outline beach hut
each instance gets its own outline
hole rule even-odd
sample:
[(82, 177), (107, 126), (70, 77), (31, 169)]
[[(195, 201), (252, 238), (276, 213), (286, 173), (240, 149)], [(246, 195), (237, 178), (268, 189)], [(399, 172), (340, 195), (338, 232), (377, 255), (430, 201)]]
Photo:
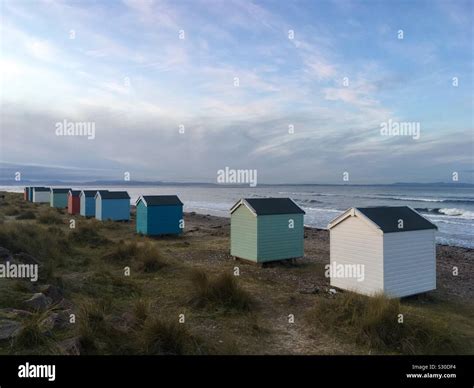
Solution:
[(50, 189), (47, 187), (34, 187), (29, 189), (32, 190), (33, 194), (32, 195), (32, 202), (39, 203), (49, 203), (50, 201)]
[(95, 197), (95, 217), (99, 220), (128, 221), (130, 218), (130, 197), (126, 191), (97, 191)]
[[(97, 190), (82, 190), (79, 197), (80, 199), (80, 213), (82, 216), (89, 217), (94, 217), (95, 215), (95, 196), (97, 192)], [(105, 191), (107, 190), (102, 190)]]
[(29, 199), (29, 193), (30, 187), (25, 187), (24, 190), (24, 194), (23, 196), (24, 200), (28, 201)]
[(239, 200), (231, 209), (231, 255), (237, 258), (248, 260), (259, 263), (297, 258), (304, 256), (304, 211), (289, 198), (248, 198)]
[(80, 211), (80, 199), (79, 194), (80, 196), (81, 191), (77, 190), (70, 190), (69, 189), (67, 201), (68, 199), (68, 213), (71, 214), (78, 214)]
[(139, 197), (136, 203), (136, 232), (146, 235), (155, 235), (181, 234), (183, 227), (183, 204), (176, 195), (147, 195)]
[(70, 188), (51, 188), (50, 191), (50, 203), (51, 207), (60, 208), (67, 208), (68, 206), (68, 199), (67, 199)]
[(31, 202), (33, 201), (33, 187), (28, 187), (28, 198), (27, 200)]
[(376, 207), (350, 208), (328, 224), (330, 232), (330, 273), (332, 286), (366, 295), (371, 295), (383, 293), (390, 297), (403, 297), (436, 289), (436, 259), (435, 236), (436, 226), (410, 207), (404, 206), (397, 207)]

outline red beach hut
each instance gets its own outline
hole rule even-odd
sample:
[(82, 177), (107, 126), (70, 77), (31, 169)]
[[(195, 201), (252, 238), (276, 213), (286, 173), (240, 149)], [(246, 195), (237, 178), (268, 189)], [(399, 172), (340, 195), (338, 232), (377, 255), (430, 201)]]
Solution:
[(76, 190), (69, 190), (68, 195), (68, 213), (71, 214), (76, 214), (80, 213), (80, 199), (79, 194), (80, 196), (80, 191)]

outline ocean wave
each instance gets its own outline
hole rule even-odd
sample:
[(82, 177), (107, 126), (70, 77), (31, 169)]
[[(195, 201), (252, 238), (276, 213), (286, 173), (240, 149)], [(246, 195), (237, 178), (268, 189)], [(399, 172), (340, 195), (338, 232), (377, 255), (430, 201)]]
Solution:
[(305, 210), (308, 212), (318, 212), (335, 213), (343, 213), (343, 210), (334, 209), (326, 208), (313, 208), (301, 206), (303, 207), (303, 210)]
[(327, 197), (334, 196), (346, 196), (345, 194), (329, 193), (321, 193), (313, 191), (307, 192), (295, 192), (279, 191), (278, 194), (286, 194), (308, 196), (314, 196), (318, 197), (319, 196), (324, 197), (329, 196)]
[(381, 195), (367, 196), (360, 196), (363, 197), (377, 199), (383, 199), (399, 201), (427, 202), (442, 203), (457, 203), (474, 204), (474, 199), (470, 198), (457, 198), (459, 199), (451, 198), (437, 198), (415, 197), (397, 196), (387, 195), (379, 194)]
[(329, 196), (338, 195), (336, 194), (329, 194), (313, 192), (295, 192), (279, 191), (278, 194), (283, 195), (305, 196)]
[(474, 212), (463, 209), (455, 208), (416, 208), (416, 210), (420, 212), (439, 215), (443, 216), (447, 216), (461, 218), (470, 220), (474, 220)]
[(405, 196), (401, 195), (385, 194), (369, 194), (353, 195), (349, 193), (345, 194), (329, 193), (305, 192), (286, 192), (282, 191), (277, 194), (282, 194), (300, 196), (327, 197), (350, 197), (354, 198), (377, 199), (382, 200), (401, 201), (418, 202), (441, 203), (471, 204), (474, 204), (474, 198), (441, 198), (421, 197)]
[(304, 204), (310, 204), (323, 203), (323, 202), (313, 199), (300, 199), (296, 200), (297, 203), (301, 203), (304, 207)]

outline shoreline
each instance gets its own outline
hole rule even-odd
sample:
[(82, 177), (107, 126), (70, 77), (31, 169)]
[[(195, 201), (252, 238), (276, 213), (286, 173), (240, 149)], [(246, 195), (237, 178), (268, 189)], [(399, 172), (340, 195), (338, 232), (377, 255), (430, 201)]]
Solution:
[[(436, 235), (436, 244), (463, 248), (474, 249), (474, 241), (471, 234), (469, 233), (472, 223), (469, 218), (457, 217), (453, 215), (445, 214), (426, 213), (422, 212), (415, 206), (411, 204), (423, 217), (427, 218), (438, 226), (438, 232)], [(201, 214), (209, 214), (217, 217), (230, 218), (228, 211), (231, 205), (225, 205), (230, 197), (227, 197), (226, 201), (213, 201), (208, 199), (212, 198), (212, 195), (204, 200), (200, 199), (201, 194), (197, 193), (192, 194), (188, 194), (183, 202), (185, 202), (184, 211), (189, 213), (194, 212)], [(309, 207), (303, 203), (298, 204), (307, 212), (305, 219), (305, 227), (326, 230), (327, 224), (333, 217), (345, 209), (338, 209), (346, 203), (343, 203), (332, 207), (322, 206)], [(131, 209), (135, 206), (135, 201), (140, 186), (132, 186), (126, 187), (122, 186), (112, 186), (117, 189), (124, 190), (128, 190), (131, 197)], [(5, 192), (22, 193), (21, 186), (12, 186), (15, 190)], [(390, 206), (397, 206), (402, 205), (399, 203), (394, 203)], [(222, 189), (228, 189), (228, 187), (219, 187)], [(147, 191), (145, 187), (141, 192)], [(467, 209), (462, 211), (470, 212)], [(435, 218), (441, 215), (441, 218)]]
[[(211, 217), (213, 218), (225, 220), (229, 220), (229, 225), (230, 223), (230, 217), (220, 216), (210, 214), (202, 213), (195, 211), (187, 211), (183, 212), (183, 214), (191, 216), (196, 215), (203, 215), (207, 217)], [(474, 252), (474, 248), (445, 244), (436, 242), (436, 246), (454, 248), (458, 248), (464, 250), (471, 251), (469, 252)], [(304, 229), (307, 230), (312, 230), (320, 232), (327, 232), (329, 235), (329, 230), (326, 228), (320, 228), (304, 224)], [(131, 208), (134, 208), (134, 205), (132, 205)]]

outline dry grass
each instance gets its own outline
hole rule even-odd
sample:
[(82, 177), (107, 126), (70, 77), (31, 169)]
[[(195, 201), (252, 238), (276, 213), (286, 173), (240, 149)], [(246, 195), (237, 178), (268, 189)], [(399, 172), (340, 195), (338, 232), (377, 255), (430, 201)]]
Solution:
[(151, 304), (149, 300), (144, 298), (140, 298), (135, 301), (135, 302), (133, 306), (133, 315), (136, 321), (139, 325), (142, 325), (150, 315), (150, 310)]
[(105, 244), (110, 241), (104, 237), (98, 232), (98, 228), (94, 225), (85, 224), (81, 224), (70, 233), (69, 238), (72, 241), (82, 245), (90, 245), (97, 246), (95, 245)]
[(33, 211), (29, 210), (28, 210), (26, 211), (25, 211), (16, 217), (17, 220), (29, 220), (36, 219), (36, 215)]
[(395, 352), (405, 354), (454, 354), (462, 350), (462, 344), (457, 340), (461, 337), (456, 335), (446, 322), (428, 314), (422, 315), (418, 309), (404, 307), (398, 299), (390, 299), (381, 295), (368, 297), (347, 292), (339, 295), (334, 299), (321, 299), (315, 308), (308, 313), (307, 317), (309, 322), (317, 327), (334, 333), (349, 341), (371, 349), (387, 352)]
[(172, 321), (159, 319), (155, 317), (147, 319), (139, 335), (141, 346), (140, 353), (151, 355), (169, 355), (202, 354), (203, 350), (198, 339), (193, 336), (187, 329), (184, 324)]
[(102, 259), (107, 262), (119, 263), (121, 264), (128, 263), (126, 264), (133, 263), (135, 268), (140, 272), (149, 273), (155, 272), (170, 264), (161, 254), (159, 250), (151, 242), (140, 246), (134, 241), (133, 242), (127, 243), (121, 242), (114, 247), (111, 251), (103, 255)]
[(37, 219), (39, 223), (49, 225), (58, 225), (63, 224), (63, 221), (58, 212), (48, 209), (48, 210), (41, 212), (41, 213)]
[(139, 247), (135, 241), (128, 243), (121, 241), (114, 246), (111, 250), (102, 256), (102, 259), (107, 262), (114, 263), (121, 263), (128, 262), (135, 257), (136, 257), (139, 251)]
[(193, 270), (191, 273), (191, 281), (193, 288), (192, 302), (195, 306), (200, 307), (211, 306), (222, 307), (226, 309), (242, 311), (250, 311), (254, 303), (253, 298), (237, 284), (235, 277), (227, 273), (222, 274), (211, 280), (203, 270)]
[(58, 234), (50, 233), (49, 229), (32, 224), (8, 223), (0, 226), (0, 246), (6, 248), (15, 253), (25, 252), (43, 261), (47, 259), (57, 264), (63, 261), (64, 255), (71, 254), (71, 247), (69, 243)]
[(49, 341), (48, 337), (42, 332), (40, 322), (46, 317), (46, 313), (35, 313), (29, 317), (24, 320), (20, 329), (14, 340), (14, 345), (22, 348), (29, 349), (47, 344)]
[(107, 335), (108, 329), (105, 318), (105, 309), (103, 304), (91, 299), (83, 301), (79, 306), (77, 318), (76, 319), (77, 329), (81, 346), (85, 354), (93, 354), (97, 352), (100, 346), (100, 339), (105, 335)]

